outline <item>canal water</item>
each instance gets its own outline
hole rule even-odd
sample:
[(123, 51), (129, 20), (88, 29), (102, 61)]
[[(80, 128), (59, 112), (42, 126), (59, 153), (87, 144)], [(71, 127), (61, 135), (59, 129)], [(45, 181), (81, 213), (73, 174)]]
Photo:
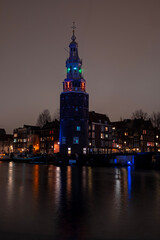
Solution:
[(160, 239), (160, 172), (156, 171), (136, 171), (130, 168), (102, 168), (80, 167), (58, 167), (51, 165), (43, 165), (21, 164), (10, 162), (8, 163), (0, 162), (0, 239), (20, 239), (39, 240), (43, 239), (47, 240), (54, 239), (81, 240), (90, 239), (96, 240), (107, 239)]

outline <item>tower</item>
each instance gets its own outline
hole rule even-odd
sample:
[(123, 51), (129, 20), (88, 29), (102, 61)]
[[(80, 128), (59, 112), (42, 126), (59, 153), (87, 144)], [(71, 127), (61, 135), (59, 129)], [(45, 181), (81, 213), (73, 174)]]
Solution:
[(73, 34), (71, 38), (71, 42), (69, 46), (69, 57), (66, 61), (67, 74), (67, 78), (63, 82), (63, 91), (60, 96), (60, 152), (64, 154), (86, 154), (88, 149), (88, 103), (89, 97), (86, 91), (86, 82), (82, 75), (82, 61), (79, 57), (78, 52), (78, 45), (76, 41), (75, 32), (75, 26), (73, 22)]

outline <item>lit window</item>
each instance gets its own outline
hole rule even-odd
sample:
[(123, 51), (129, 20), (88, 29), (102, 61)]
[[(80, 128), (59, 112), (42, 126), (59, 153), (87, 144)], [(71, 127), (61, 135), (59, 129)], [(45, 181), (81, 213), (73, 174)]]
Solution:
[(146, 135), (146, 130), (143, 130), (143, 134)]
[(77, 126), (77, 131), (80, 131), (81, 127), (80, 129), (80, 126)]
[(128, 136), (128, 132), (125, 132), (124, 135), (127, 136)]
[(92, 132), (92, 138), (95, 138), (95, 132)]
[(80, 75), (82, 73), (82, 69), (80, 67), (79, 71)]
[(92, 129), (94, 132), (95, 128), (95, 124), (92, 124)]
[(14, 137), (17, 137), (19, 135), (16, 133), (15, 132)]
[(71, 148), (69, 146), (68, 150), (68, 154), (71, 154)]
[(89, 130), (91, 130), (91, 125), (89, 123)]
[(66, 137), (62, 137), (62, 144), (66, 144)]
[(108, 131), (108, 127), (105, 127), (105, 131)]
[(104, 133), (101, 133), (101, 139), (104, 139)]
[(14, 139), (14, 143), (17, 142), (17, 139)]
[(87, 150), (86, 152), (86, 148), (83, 148), (83, 154), (86, 154)]
[(108, 134), (105, 134), (105, 138), (108, 138)]
[(73, 137), (73, 144), (79, 144), (79, 137)]

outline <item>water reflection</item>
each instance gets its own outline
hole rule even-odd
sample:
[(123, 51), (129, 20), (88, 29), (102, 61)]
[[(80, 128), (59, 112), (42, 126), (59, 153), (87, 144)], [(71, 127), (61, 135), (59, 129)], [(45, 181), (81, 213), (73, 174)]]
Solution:
[(35, 201), (37, 202), (38, 198), (39, 190), (39, 165), (34, 165), (33, 172), (33, 193)]
[(13, 180), (14, 168), (14, 163), (13, 162), (9, 162), (8, 169), (8, 196), (7, 201), (8, 199), (8, 205), (11, 205), (12, 203), (13, 188), (14, 178)]
[(128, 166), (128, 173), (127, 171), (128, 175), (128, 194), (130, 200), (131, 198), (131, 186), (132, 188), (131, 183), (131, 168), (132, 167)]
[[(1, 182), (0, 187), (1, 193), (0, 204), (4, 207), (0, 209), (0, 231), (11, 232), (13, 235), (16, 231), (21, 234), (30, 233), (32, 239), (42, 239), (38, 236), (43, 236), (43, 239), (80, 239), (136, 239), (141, 238), (152, 239), (160, 236), (160, 172), (148, 171), (142, 172), (135, 172), (131, 167), (125, 168), (98, 168), (84, 167), (80, 168), (76, 167), (57, 167), (50, 165), (40, 165), (18, 164), (12, 163), (4, 163), (0, 164), (0, 178)], [(150, 229), (146, 238), (146, 227)]]

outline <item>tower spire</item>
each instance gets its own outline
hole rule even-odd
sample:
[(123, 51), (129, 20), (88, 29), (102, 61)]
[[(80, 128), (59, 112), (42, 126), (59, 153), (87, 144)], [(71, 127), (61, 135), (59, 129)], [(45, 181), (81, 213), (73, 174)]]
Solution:
[(76, 29), (75, 24), (75, 22), (73, 22), (72, 30), (73, 34), (71, 38), (72, 41), (75, 41), (76, 40), (75, 31), (75, 27)]

